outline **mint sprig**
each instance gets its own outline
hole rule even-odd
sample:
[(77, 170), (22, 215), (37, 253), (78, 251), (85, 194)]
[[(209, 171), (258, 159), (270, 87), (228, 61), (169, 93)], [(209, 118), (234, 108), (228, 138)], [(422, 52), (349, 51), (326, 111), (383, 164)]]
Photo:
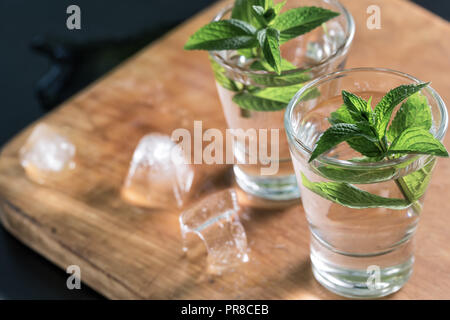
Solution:
[(259, 7), (263, 8), (264, 12), (268, 9), (274, 7), (273, 0), (235, 0), (234, 7), (233, 5), (232, 13), (231, 17), (234, 19), (238, 19), (246, 22), (251, 24), (259, 29), (265, 25), (261, 23), (259, 17), (258, 19), (258, 14), (254, 8), (255, 7)]
[(357, 124), (347, 123), (339, 123), (331, 127), (322, 134), (310, 158), (310, 162), (316, 158), (321, 154), (326, 152), (342, 142), (350, 140), (354, 138), (365, 138), (368, 142), (373, 144), (376, 139), (370, 135), (370, 131), (359, 128)]
[(316, 7), (301, 7), (289, 10), (277, 16), (272, 26), (280, 31), (281, 44), (285, 42), (310, 31), (321, 25), (323, 23), (339, 15), (340, 14), (326, 9)]
[[(423, 103), (423, 98), (414, 97), (403, 104), (393, 121), (390, 130), (386, 130), (394, 108), (402, 101), (425, 87), (429, 83), (416, 84), (400, 86), (388, 92), (376, 106), (373, 112), (369, 102), (360, 97), (342, 90), (344, 105), (330, 116), (331, 127), (324, 132), (317, 142), (314, 150), (309, 160), (309, 163), (345, 140), (351, 147), (355, 137), (364, 138), (367, 146), (360, 150), (353, 148), (363, 154), (370, 150), (371, 157), (385, 158), (391, 155), (418, 154), (428, 154), (438, 156), (448, 157), (448, 153), (440, 141), (436, 139), (429, 131), (431, 127), (431, 113), (425, 113), (417, 116), (412, 112), (406, 111), (412, 104)], [(344, 137), (340, 129), (344, 125), (352, 125), (353, 131)], [(395, 137), (395, 141), (389, 141), (391, 137)], [(423, 106), (414, 108), (417, 110)]]
[[(225, 50), (236, 50), (238, 54), (253, 62), (250, 66), (250, 70), (274, 72), (269, 76), (257, 73), (249, 74), (249, 78), (255, 86), (247, 85), (229, 79), (224, 68), (211, 59), (212, 66), (216, 80), (221, 86), (235, 93), (233, 100), (241, 109), (241, 117), (251, 117), (251, 111), (278, 111), (284, 109), (290, 100), (300, 88), (299, 84), (310, 80), (309, 70), (288, 72), (282, 72), (297, 69), (294, 65), (281, 57), (280, 45), (288, 40), (310, 31), (339, 14), (326, 9), (315, 7), (305, 7), (288, 10), (280, 13), (287, 1), (274, 4), (273, 0), (235, 0), (230, 19), (211, 22), (201, 28), (191, 36), (185, 45), (186, 50), (206, 50), (210, 51)], [(309, 98), (317, 97), (318, 90), (310, 93)], [(259, 89), (257, 86), (270, 87), (265, 89)], [(269, 90), (276, 86), (278, 90)]]
[(396, 114), (387, 132), (387, 137), (389, 141), (394, 141), (401, 133), (405, 128), (415, 127), (418, 128), (422, 128), (429, 131), (432, 125), (432, 120), (431, 111), (427, 101), (426, 97), (420, 94), (414, 94), (403, 104)]
[(431, 155), (444, 157), (448, 157), (448, 153), (442, 143), (438, 140), (427, 130), (422, 128), (412, 127), (404, 130), (391, 144), (389, 148), (386, 152), (386, 156), (393, 155), (416, 154), (427, 154)]
[(197, 49), (206, 50), (233, 50), (251, 48), (255, 47), (258, 44), (255, 37), (256, 33), (256, 29), (251, 25), (243, 21), (235, 19), (225, 20), (215, 21), (208, 24), (199, 29), (189, 40), (184, 47), (187, 50), (193, 50)]
[[(331, 114), (329, 120), (331, 126), (320, 136), (310, 157), (309, 162), (345, 141), (355, 150), (368, 157), (368, 161), (376, 161), (397, 158), (407, 154), (427, 155), (445, 157), (450, 156), (442, 143), (430, 133), (432, 123), (431, 110), (426, 98), (419, 91), (428, 85), (427, 83), (400, 86), (389, 91), (372, 110), (370, 98), (368, 102), (356, 95), (342, 90), (342, 95), (344, 103), (339, 109)], [(361, 173), (358, 169), (347, 171), (329, 165), (318, 167), (318, 172), (328, 178), (339, 182), (330, 182), (316, 183), (303, 180), (304, 186), (316, 193), (328, 199), (349, 207), (357, 207), (343, 190), (353, 195), (356, 203), (358, 195), (353, 186), (349, 189), (348, 182), (364, 184), (376, 182), (380, 179), (387, 179), (394, 174), (388, 170)], [(408, 204), (413, 206), (414, 210), (419, 214), (421, 207), (417, 200), (422, 197), (431, 178), (431, 171), (436, 161), (432, 160), (422, 168), (404, 177), (396, 179), (396, 183)], [(395, 209), (390, 198), (376, 198), (378, 204)], [(408, 99), (401, 106), (391, 123), (391, 118), (394, 108), (405, 99)], [(366, 198), (367, 204), (365, 208), (373, 207), (373, 199)]]
[[(284, 109), (291, 99), (300, 89), (304, 84), (299, 84), (281, 87), (255, 88), (248, 88), (247, 91), (243, 91), (236, 94), (232, 97), (233, 102), (240, 106), (242, 109), (254, 111), (276, 111)], [(313, 90), (301, 98), (304, 100), (312, 99), (317, 97), (319, 93), (317, 90)]]
[(376, 124), (377, 136), (380, 138), (385, 136), (387, 127), (392, 115), (394, 108), (401, 102), (408, 97), (425, 87), (430, 83), (423, 83), (418, 85), (413, 84), (407, 85), (403, 85), (395, 88), (389, 91), (380, 101), (375, 108), (374, 113), (376, 120)]
[(257, 36), (258, 40), (264, 56), (265, 60), (274, 70), (278, 74), (280, 74), (282, 70), (281, 67), (280, 39), (280, 32), (276, 29), (269, 27), (259, 30)]
[(289, 40), (312, 30), (340, 14), (320, 7), (303, 7), (292, 9), (280, 14), (280, 12), (285, 3), (274, 4), (272, 0), (236, 0), (232, 12), (231, 19), (226, 20), (214, 21), (202, 27), (189, 38), (184, 48), (188, 50), (206, 50), (210, 51), (225, 50), (254, 49), (254, 57), (266, 61), (278, 75), (283, 71), (281, 63), (280, 45)]
[(408, 197), (414, 201), (419, 200), (424, 194), (426, 190), (431, 179), (431, 173), (436, 163), (436, 159), (433, 159), (426, 164), (423, 168), (412, 173), (406, 176), (402, 179), (404, 186), (403, 190), (408, 190)]
[(353, 186), (351, 184), (339, 182), (312, 182), (308, 180), (306, 176), (302, 173), (302, 184), (310, 190), (319, 195), (329, 200), (351, 208), (355, 208), (359, 209), (366, 208), (374, 208), (383, 207), (398, 210), (408, 208), (411, 204), (404, 199), (390, 198), (383, 197), (369, 193)]

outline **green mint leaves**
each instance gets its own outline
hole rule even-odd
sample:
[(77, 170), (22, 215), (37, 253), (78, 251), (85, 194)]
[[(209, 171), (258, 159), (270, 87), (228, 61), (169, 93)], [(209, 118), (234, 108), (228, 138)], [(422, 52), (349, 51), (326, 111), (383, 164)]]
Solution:
[[(191, 36), (185, 45), (186, 50), (206, 50), (210, 51), (223, 50), (236, 50), (239, 54), (254, 62), (250, 66), (251, 71), (268, 71), (274, 73), (270, 75), (254, 73), (248, 76), (256, 86), (246, 85), (229, 79), (224, 68), (210, 58), (217, 84), (235, 93), (233, 100), (241, 109), (241, 116), (250, 117), (250, 111), (279, 111), (285, 108), (290, 100), (300, 88), (302, 83), (311, 79), (308, 69), (303, 72), (282, 72), (298, 68), (281, 57), (280, 45), (288, 40), (312, 30), (330, 19), (340, 14), (322, 8), (314, 7), (306, 7), (293, 9), (280, 13), (287, 1), (274, 4), (273, 0), (235, 0), (230, 19), (211, 22), (201, 28)], [(309, 94), (309, 98), (317, 97), (317, 90)], [(264, 89), (258, 88), (259, 85), (268, 87)]]
[(200, 28), (189, 40), (185, 45), (184, 49), (191, 50), (197, 49), (204, 50), (233, 50), (256, 47), (257, 43), (255, 36), (256, 30), (253, 26), (243, 21), (235, 19), (230, 19), (228, 20), (214, 21)]
[(398, 210), (408, 208), (411, 204), (404, 199), (390, 198), (382, 197), (359, 189), (347, 183), (339, 182), (312, 182), (308, 180), (306, 176), (302, 172), (302, 184), (307, 188), (317, 194), (331, 201), (338, 203), (347, 207), (359, 209), (366, 208), (376, 208), (380, 207)]
[(373, 140), (373, 138), (367, 133), (359, 128), (358, 125), (349, 123), (339, 123), (334, 125), (324, 132), (320, 138), (310, 158), (310, 162), (316, 158), (321, 154), (331, 149), (342, 142), (350, 140), (354, 138), (364, 138), (368, 140)]
[(235, 94), (232, 100), (243, 109), (257, 111), (278, 111), (284, 109), (294, 95), (304, 84), (297, 84), (295, 85), (280, 87), (271, 87), (262, 89), (260, 88), (250, 88), (246, 91)]
[[(449, 155), (443, 144), (431, 134), (432, 120), (431, 109), (425, 96), (418, 92), (429, 83), (424, 83), (416, 85), (403, 85), (389, 91), (372, 110), (370, 98), (368, 102), (356, 95), (342, 90), (343, 105), (329, 116), (329, 121), (332, 126), (321, 135), (310, 158), (310, 162), (345, 140), (355, 150), (367, 157), (363, 161), (377, 161), (384, 158), (391, 159), (407, 154), (422, 154), (426, 155), (448, 157)], [(392, 167), (370, 170), (366, 168), (342, 168), (331, 165), (321, 165), (317, 167), (312, 167), (316, 173), (334, 182), (311, 182), (302, 174), (302, 182), (304, 186), (313, 192), (329, 200), (351, 208), (370, 208), (383, 207), (393, 209), (403, 209), (411, 206), (418, 215), (422, 208), (418, 201), (424, 194), (431, 179), (431, 173), (435, 163), (435, 159), (431, 157), (428, 163), (420, 169), (400, 178), (394, 180), (405, 199), (385, 198), (362, 190), (349, 183), (364, 184), (375, 183), (392, 179), (397, 171)], [(400, 107), (392, 121), (391, 118), (394, 108), (405, 99), (407, 99)]]
[(383, 137), (386, 133), (386, 129), (391, 118), (392, 113), (394, 109), (399, 103), (413, 94), (419, 91), (430, 83), (421, 83), (423, 84), (416, 85), (412, 84), (408, 85), (403, 85), (395, 88), (388, 92), (377, 105), (374, 110), (376, 119), (376, 126), (378, 137)]
[[(261, 23), (259, 15), (261, 15), (258, 11), (262, 8), (262, 14), (263, 16), (266, 10), (274, 6), (273, 1), (269, 0), (270, 1), (264, 0), (235, 0), (234, 6), (233, 6), (231, 18), (241, 20), (249, 23), (259, 29), (265, 25), (264, 23)], [(255, 7), (260, 7), (257, 9), (253, 8)]]
[[(317, 142), (314, 150), (309, 160), (311, 162), (320, 155), (328, 151), (340, 143), (345, 141), (355, 150), (366, 156), (380, 159), (394, 155), (399, 156), (406, 154), (427, 154), (437, 156), (448, 157), (448, 153), (440, 141), (436, 139), (429, 131), (431, 127), (431, 112), (425, 97), (417, 92), (429, 84), (424, 83), (416, 85), (403, 85), (393, 89), (385, 95), (372, 112), (371, 100), (367, 101), (351, 93), (344, 91), (342, 93), (344, 105), (336, 111), (331, 114), (329, 122), (333, 125), (324, 132)], [(388, 130), (387, 129), (393, 111), (398, 104), (408, 97), (410, 98), (401, 106)]]
[(339, 15), (338, 13), (325, 9), (317, 7), (301, 7), (289, 10), (277, 16), (272, 26), (280, 31), (281, 44), (287, 41), (312, 30), (319, 26), (323, 23)]
[(424, 195), (432, 176), (431, 174), (436, 162), (435, 158), (430, 161), (422, 168), (402, 178), (404, 186), (403, 189), (409, 192), (408, 196), (412, 201), (416, 201), (420, 199)]
[(266, 62), (274, 69), (277, 74), (280, 74), (282, 70), (281, 65), (280, 41), (280, 34), (278, 30), (270, 27), (259, 30), (257, 37), (264, 56)]
[(428, 130), (421, 128), (412, 127), (405, 130), (393, 141), (386, 153), (386, 155), (399, 154), (426, 154), (444, 157), (448, 157), (448, 154), (445, 148), (440, 141), (435, 138)]
[(387, 132), (387, 137), (389, 141), (394, 141), (401, 133), (405, 128), (415, 127), (430, 130), (432, 125), (431, 116), (431, 111), (427, 101), (426, 97), (420, 94), (414, 94), (403, 104), (396, 114)]
[[(254, 57), (264, 61), (279, 75), (283, 70), (280, 49), (280, 45), (289, 40), (312, 30), (340, 14), (320, 7), (303, 7), (292, 9), (280, 14), (285, 2), (274, 4), (272, 0), (236, 0), (232, 12), (231, 19), (211, 22), (201, 28), (191, 36), (185, 45), (185, 50), (206, 50), (210, 51), (225, 50), (257, 49), (251, 52), (256, 52)], [(247, 57), (249, 52), (245, 51)]]
[(260, 111), (276, 111), (284, 109), (287, 103), (285, 103), (271, 99), (267, 99), (258, 97), (248, 92), (241, 92), (233, 96), (233, 102), (240, 106), (240, 108), (247, 110)]

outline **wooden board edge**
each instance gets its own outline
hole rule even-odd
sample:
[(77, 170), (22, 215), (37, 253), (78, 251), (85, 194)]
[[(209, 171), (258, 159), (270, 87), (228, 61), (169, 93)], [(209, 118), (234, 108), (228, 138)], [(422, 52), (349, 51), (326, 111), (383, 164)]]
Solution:
[[(145, 299), (129, 288), (122, 282), (87, 260), (53, 237), (50, 232), (45, 232), (41, 224), (6, 200), (2, 199), (0, 202), (0, 222), (6, 230), (15, 238), (28, 247), (42, 256), (55, 265), (64, 270), (70, 265), (76, 265), (80, 267), (81, 273), (81, 281), (97, 292), (110, 299)], [(66, 285), (65, 283), (60, 285)]]
[(427, 15), (431, 18), (442, 24), (443, 27), (445, 27), (450, 30), (450, 22), (445, 19), (442, 17), (424, 7), (409, 0), (400, 0), (402, 1), (408, 5), (409, 5), (411, 10), (421, 11), (422, 13)]

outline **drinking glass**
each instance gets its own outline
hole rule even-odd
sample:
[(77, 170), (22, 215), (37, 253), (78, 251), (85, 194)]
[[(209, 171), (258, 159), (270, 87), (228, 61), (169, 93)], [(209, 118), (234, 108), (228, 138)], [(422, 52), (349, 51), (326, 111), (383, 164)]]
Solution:
[[(233, 137), (234, 171), (237, 183), (246, 192), (266, 199), (279, 200), (295, 199), (300, 196), (289, 156), (288, 144), (283, 131), (283, 116), (285, 107), (297, 90), (299, 84), (330, 72), (343, 69), (355, 30), (353, 18), (350, 14), (337, 0), (289, 0), (282, 11), (301, 6), (316, 6), (339, 12), (340, 15), (308, 33), (287, 42), (280, 47), (282, 57), (293, 64), (297, 69), (284, 71), (279, 75), (274, 72), (250, 70), (250, 65), (256, 60), (248, 58), (236, 51), (218, 51), (210, 52), (210, 58), (216, 79), (217, 88), (227, 123)], [(280, 98), (277, 102), (285, 104), (280, 111), (254, 111), (240, 108), (233, 100), (239, 91), (261, 90), (274, 87), (288, 88), (292, 93), (289, 97)], [(214, 18), (215, 21), (230, 18), (232, 7), (227, 7)], [(260, 133), (266, 134), (267, 139), (261, 137)]]
[[(309, 163), (309, 159), (319, 136), (330, 126), (327, 119), (329, 115), (343, 104), (341, 91), (346, 90), (367, 99), (372, 96), (372, 107), (391, 89), (403, 84), (422, 83), (418, 79), (403, 73), (386, 69), (372, 68), (358, 68), (333, 73), (321, 77), (305, 85), (295, 96), (288, 105), (285, 116), (285, 126), (296, 176), (301, 190), (303, 206), (309, 226), (310, 234), (310, 256), (314, 276), (322, 285), (337, 294), (349, 297), (369, 298), (385, 296), (400, 289), (411, 275), (414, 261), (413, 242), (414, 234), (423, 211), (424, 197), (436, 160), (435, 156), (423, 155), (408, 155), (395, 159), (376, 162), (360, 162), (361, 155), (344, 143)], [(344, 183), (382, 197), (404, 199), (405, 185), (409, 181), (416, 181), (414, 189), (423, 191), (422, 196), (405, 209), (394, 209), (385, 207), (369, 208), (352, 208), (326, 199), (311, 189), (311, 183), (322, 182)], [(430, 132), (438, 139), (442, 141), (446, 132), (448, 120), (446, 106), (436, 91), (429, 86), (420, 91), (426, 97), (431, 108), (433, 125)], [(307, 100), (302, 99), (312, 90), (317, 92), (316, 98)]]

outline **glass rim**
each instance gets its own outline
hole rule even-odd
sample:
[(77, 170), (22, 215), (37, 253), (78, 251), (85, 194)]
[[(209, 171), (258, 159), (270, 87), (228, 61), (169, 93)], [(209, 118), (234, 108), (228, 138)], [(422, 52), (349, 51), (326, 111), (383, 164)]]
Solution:
[[(308, 68), (303, 68), (301, 67), (294, 69), (282, 71), (280, 74), (272, 71), (258, 70), (245, 70), (241, 68), (227, 64), (225, 60), (218, 56), (217, 51), (209, 51), (209, 54), (212, 58), (216, 62), (226, 69), (243, 75), (260, 76), (282, 76), (305, 72), (311, 70), (311, 69), (320, 67), (340, 57), (343, 53), (347, 52), (351, 45), (355, 34), (355, 23), (352, 15), (338, 0), (331, 0), (345, 16), (348, 26), (348, 31), (346, 35), (345, 41), (331, 56), (317, 64), (313, 65)], [(230, 4), (220, 10), (218, 14), (211, 21), (218, 21), (222, 19), (225, 14), (233, 8), (233, 4)], [(330, 0), (325, 0), (323, 1), (330, 2)]]
[[(330, 80), (342, 77), (347, 74), (361, 72), (379, 72), (398, 76), (406, 78), (416, 83), (422, 83), (424, 82), (415, 77), (402, 72), (386, 68), (366, 67), (360, 68), (352, 68), (327, 74), (319, 77), (307, 83), (296, 93), (287, 106), (284, 118), (285, 129), (288, 136), (288, 140), (293, 139), (295, 148), (299, 148), (311, 155), (313, 150), (303, 143), (300, 139), (296, 138), (292, 126), (291, 120), (294, 109), (303, 93), (310, 89)], [(428, 155), (409, 154), (396, 159), (386, 160), (375, 162), (356, 162), (349, 160), (342, 160), (329, 157), (322, 155), (318, 156), (314, 161), (318, 161), (322, 163), (336, 166), (357, 168), (366, 169), (382, 168), (401, 164), (410, 161), (416, 157), (421, 156), (426, 156)], [(441, 116), (441, 120), (438, 128), (434, 134), (435, 138), (441, 141), (444, 137), (447, 130), (448, 122), (448, 114), (445, 103), (438, 93), (429, 85), (421, 90), (427, 90), (435, 100)]]

